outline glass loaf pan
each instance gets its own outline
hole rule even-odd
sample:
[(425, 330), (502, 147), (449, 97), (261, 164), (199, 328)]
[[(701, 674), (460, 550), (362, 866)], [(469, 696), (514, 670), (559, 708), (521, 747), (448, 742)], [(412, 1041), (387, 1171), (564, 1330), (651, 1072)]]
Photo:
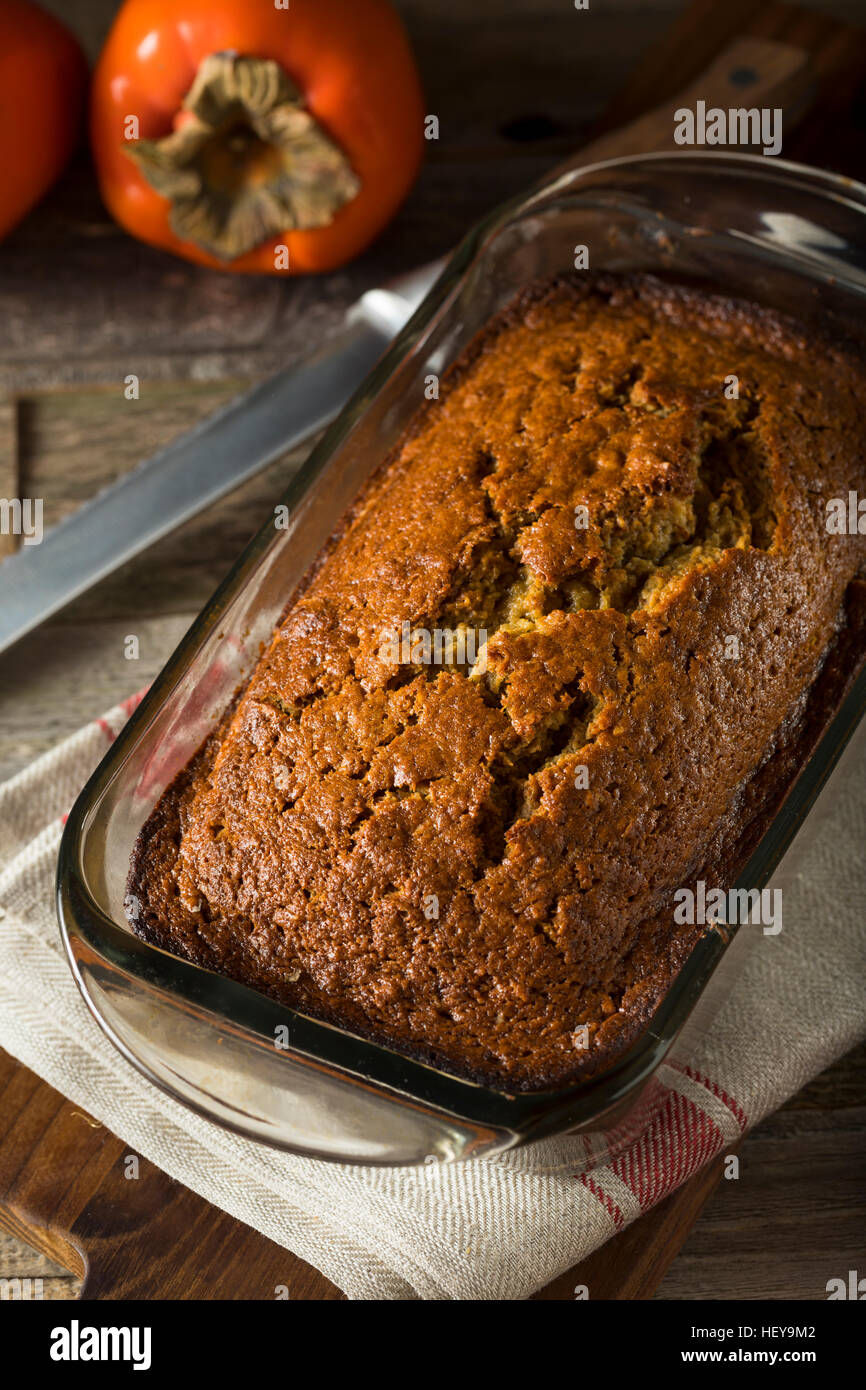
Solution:
[[(178, 959), (134, 937), (125, 920), (123, 902), (130, 855), (138, 832), (161, 793), (201, 744), (250, 670), (299, 581), (364, 481), (398, 440), (422, 398), (425, 375), (443, 372), (486, 322), (526, 283), (573, 267), (576, 246), (588, 246), (592, 270), (645, 271), (689, 279), (787, 312), (827, 333), (862, 344), (866, 317), (866, 188), (838, 177), (777, 160), (741, 154), (639, 156), (577, 168), (496, 211), (467, 235), (416, 314), (313, 451), (285, 492), (291, 526), (277, 531), (270, 516), (183, 640), (78, 799), (68, 819), (58, 862), (58, 910), (67, 953), (86, 1001), (104, 1031), (135, 1066), (166, 1091), (219, 1124), (288, 1150), (346, 1162), (408, 1164), (496, 1153), (544, 1136), (591, 1131), (596, 1159), (621, 1146), (655, 1103), (653, 1078), (663, 1060), (683, 1060), (728, 990), (734, 969), (756, 927), (710, 932), (700, 941), (640, 1038), (613, 1066), (581, 1084), (554, 1091), (513, 1096), (456, 1077), (290, 1009), (238, 983)], [(772, 874), (862, 714), (866, 698), (866, 670), (861, 672), (735, 882), (738, 887), (762, 887)]]

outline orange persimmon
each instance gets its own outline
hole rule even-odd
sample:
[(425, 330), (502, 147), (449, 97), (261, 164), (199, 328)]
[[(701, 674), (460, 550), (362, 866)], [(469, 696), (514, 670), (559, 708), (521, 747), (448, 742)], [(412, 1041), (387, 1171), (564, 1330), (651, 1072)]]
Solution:
[(353, 258), (381, 231), (411, 187), (422, 159), (424, 113), (419, 78), (402, 24), (386, 0), (289, 0), (285, 7), (272, 0), (125, 0), (93, 74), (91, 140), (103, 197), (114, 218), (135, 237), (205, 265), (241, 271), (293, 274), (332, 269)]
[(76, 143), (81, 126), (88, 69), (81, 48), (63, 24), (29, 0), (0, 0), (0, 238), (13, 228), (52, 185), (64, 167)]

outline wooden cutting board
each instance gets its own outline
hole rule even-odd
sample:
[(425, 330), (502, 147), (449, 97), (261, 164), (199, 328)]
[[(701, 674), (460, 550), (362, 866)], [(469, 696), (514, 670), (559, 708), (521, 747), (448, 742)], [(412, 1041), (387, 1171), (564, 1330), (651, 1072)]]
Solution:
[[(271, 1299), (276, 1285), (287, 1285), (293, 1299), (338, 1300), (343, 1294), (313, 1268), (210, 1205), (142, 1158), (136, 1183), (124, 1178), (124, 1160), (129, 1151), (119, 1138), (0, 1051), (0, 1225), (83, 1278), (83, 1298)], [(862, 33), (793, 7), (742, 0), (698, 0), (647, 56), (601, 122), (588, 152), (597, 158), (671, 146), (673, 98), (684, 91), (715, 105), (783, 105), (786, 111), (784, 155), (866, 179), (866, 130), (862, 95), (866, 81), (866, 42)], [(587, 1284), (593, 1298), (649, 1299), (721, 1175), (721, 1161), (707, 1167), (664, 1203), (535, 1296), (540, 1299), (572, 1299), (576, 1284)]]

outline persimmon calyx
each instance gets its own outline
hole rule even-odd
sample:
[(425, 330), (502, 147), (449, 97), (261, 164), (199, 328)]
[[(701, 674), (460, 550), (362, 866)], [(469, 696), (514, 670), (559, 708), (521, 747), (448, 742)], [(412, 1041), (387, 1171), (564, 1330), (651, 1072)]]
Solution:
[(358, 194), (361, 184), (345, 154), (325, 133), (304, 104), (303, 97), (279, 64), (270, 60), (222, 52), (204, 58), (171, 133), (160, 139), (141, 139), (124, 147), (152, 188), (171, 203), (170, 221), (173, 232), (222, 260), (231, 261), (287, 230), (327, 227), (339, 209)]

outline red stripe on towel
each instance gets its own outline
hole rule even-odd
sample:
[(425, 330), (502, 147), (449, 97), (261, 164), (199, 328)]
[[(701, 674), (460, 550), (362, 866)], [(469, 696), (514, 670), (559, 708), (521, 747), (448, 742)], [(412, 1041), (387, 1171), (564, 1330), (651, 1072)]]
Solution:
[(615, 1227), (619, 1229), (623, 1226), (624, 1220), (621, 1210), (614, 1200), (586, 1173), (582, 1173), (578, 1175), (580, 1182), (592, 1192), (605, 1207), (614, 1222)]
[(630, 1147), (612, 1161), (610, 1168), (633, 1192), (643, 1210), (651, 1207), (671, 1193), (723, 1147), (724, 1137), (717, 1124), (693, 1101), (675, 1091), (668, 1091), (665, 1101), (647, 1128)]
[(741, 1105), (732, 1097), (717, 1083), (711, 1079), (706, 1077), (689, 1066), (682, 1067), (683, 1073), (699, 1084), (705, 1087), (729, 1109), (744, 1132), (748, 1126), (747, 1114)]

